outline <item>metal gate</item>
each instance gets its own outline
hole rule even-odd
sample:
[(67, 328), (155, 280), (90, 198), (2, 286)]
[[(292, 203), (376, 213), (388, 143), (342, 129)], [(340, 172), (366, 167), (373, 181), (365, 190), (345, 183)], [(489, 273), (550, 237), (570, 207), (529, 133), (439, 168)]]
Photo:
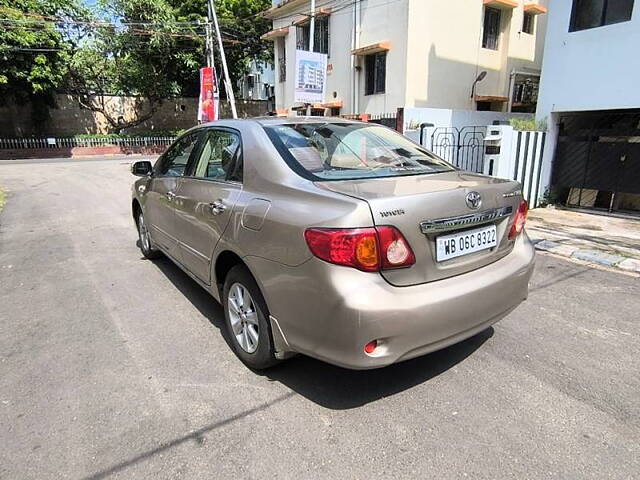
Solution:
[(462, 169), (478, 173), (482, 173), (484, 169), (484, 156), (485, 150), (484, 141), (487, 126), (466, 126), (461, 128), (453, 127), (438, 127), (433, 130), (431, 137), (431, 150), (435, 153), (455, 166)]
[(378, 124), (383, 125), (389, 128), (396, 129), (397, 113), (384, 113), (382, 114), (374, 114), (369, 116), (369, 122)]
[(551, 184), (567, 205), (600, 208), (610, 211), (619, 209), (640, 210), (640, 197), (633, 198), (631, 194), (640, 194), (640, 112), (591, 112), (561, 116), (560, 127)]

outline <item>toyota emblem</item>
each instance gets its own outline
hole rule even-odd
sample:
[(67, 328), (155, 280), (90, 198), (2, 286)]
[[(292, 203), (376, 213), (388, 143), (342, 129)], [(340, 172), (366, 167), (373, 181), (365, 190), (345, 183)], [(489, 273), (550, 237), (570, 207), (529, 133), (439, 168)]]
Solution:
[(467, 206), (471, 209), (477, 209), (481, 206), (482, 200), (481, 196), (478, 192), (474, 191), (470, 191), (466, 196), (466, 202)]

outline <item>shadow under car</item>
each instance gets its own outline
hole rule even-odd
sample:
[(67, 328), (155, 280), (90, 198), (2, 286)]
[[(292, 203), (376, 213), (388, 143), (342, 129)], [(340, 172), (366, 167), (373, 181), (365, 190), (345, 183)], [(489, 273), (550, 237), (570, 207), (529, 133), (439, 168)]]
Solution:
[[(355, 408), (377, 400), (406, 390), (430, 380), (457, 365), (481, 347), (494, 333), (493, 326), (470, 338), (441, 350), (416, 358), (378, 369), (368, 370), (351, 370), (336, 366), (302, 355), (298, 355), (268, 370), (255, 372), (273, 381), (278, 381), (296, 393), (325, 408), (341, 410)], [(216, 327), (220, 330), (226, 342), (230, 345), (224, 326), (224, 315), (222, 307), (214, 298), (167, 258), (163, 257), (153, 262), (161, 270), (178, 290)]]

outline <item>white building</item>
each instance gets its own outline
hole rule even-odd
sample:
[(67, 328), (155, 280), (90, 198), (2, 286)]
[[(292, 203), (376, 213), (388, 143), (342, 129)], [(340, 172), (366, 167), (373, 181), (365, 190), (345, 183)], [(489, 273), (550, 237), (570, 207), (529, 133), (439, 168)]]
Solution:
[(640, 44), (640, 1), (628, 0), (566, 0), (551, 2), (544, 56), (543, 72), (538, 101), (537, 118), (547, 123), (549, 129), (543, 160), (543, 181), (561, 201), (572, 205), (613, 210), (640, 210), (640, 101), (638, 48)]
[(275, 80), (275, 72), (272, 64), (264, 62), (252, 60), (249, 72), (244, 76), (238, 80), (237, 84), (238, 88), (238, 98), (245, 100), (261, 100), (266, 101), (270, 99), (274, 96)]
[[(325, 99), (313, 113), (347, 114), (395, 112), (398, 107), (421, 107), (505, 111), (534, 111), (542, 58), (547, 0), (399, 0), (318, 0), (316, 4), (314, 50), (328, 55)], [(311, 9), (309, 0), (274, 0), (274, 6), (264, 14), (273, 21), (273, 29), (263, 37), (275, 41), (276, 79), (276, 107), (280, 113), (290, 113), (304, 106), (293, 102), (296, 49), (309, 50), (309, 22)]]

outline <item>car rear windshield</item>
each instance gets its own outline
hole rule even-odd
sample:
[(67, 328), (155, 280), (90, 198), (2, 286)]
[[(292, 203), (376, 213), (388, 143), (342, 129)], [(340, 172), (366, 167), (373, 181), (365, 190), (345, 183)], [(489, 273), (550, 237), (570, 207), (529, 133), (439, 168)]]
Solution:
[(294, 170), (306, 177), (315, 180), (343, 180), (438, 173), (454, 170), (452, 166), (432, 153), (420, 147), (399, 134), (385, 127), (371, 124), (328, 122), (316, 123), (292, 123), (266, 126), (265, 129), (275, 146)]

